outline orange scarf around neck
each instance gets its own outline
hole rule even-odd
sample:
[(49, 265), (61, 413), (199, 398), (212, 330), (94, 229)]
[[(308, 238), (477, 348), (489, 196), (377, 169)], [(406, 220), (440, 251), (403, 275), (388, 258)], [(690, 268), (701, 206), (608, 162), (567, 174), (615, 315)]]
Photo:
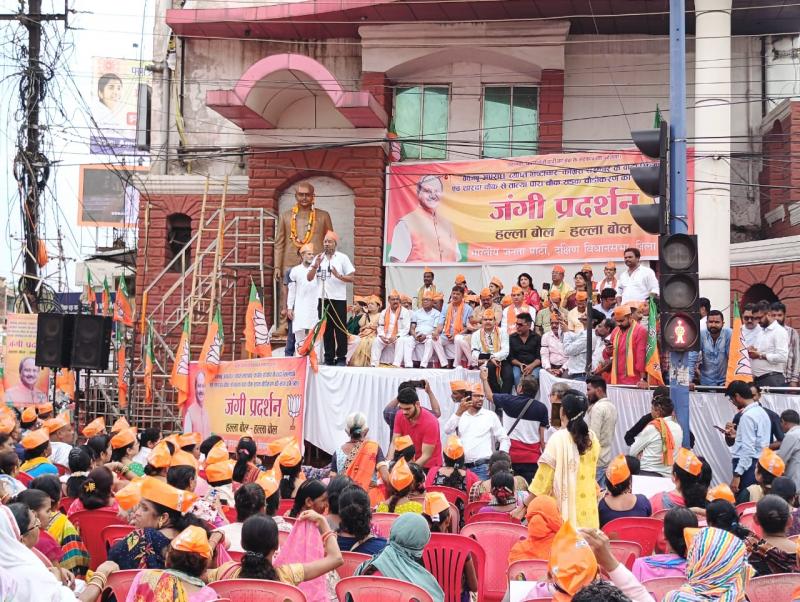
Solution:
[[(402, 305), (400, 305), (394, 313), (394, 323), (391, 335), (391, 337), (396, 337), (398, 332), (398, 326), (400, 317), (400, 313), (402, 309)], [(387, 307), (384, 314), (384, 333), (389, 324), (386, 320), (389, 320), (392, 314), (390, 312), (392, 311), (390, 307)]]
[(450, 336), (450, 331), (453, 327), (453, 335), (458, 334), (464, 329), (463, 320), (463, 312), (465, 303), (463, 301), (455, 308), (452, 303), (449, 306), (443, 331), (445, 335)]

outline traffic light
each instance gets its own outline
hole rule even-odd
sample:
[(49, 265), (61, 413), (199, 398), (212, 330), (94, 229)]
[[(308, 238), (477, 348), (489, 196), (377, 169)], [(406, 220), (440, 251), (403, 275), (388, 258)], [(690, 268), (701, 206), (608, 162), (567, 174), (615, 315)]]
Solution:
[(651, 234), (664, 234), (668, 232), (668, 201), (667, 197), (669, 136), (669, 130), (667, 122), (662, 120), (659, 128), (635, 131), (630, 133), (637, 148), (647, 157), (659, 160), (659, 164), (654, 166), (648, 165), (639, 165), (630, 167), (630, 174), (635, 183), (646, 195), (657, 199), (657, 203), (645, 205), (634, 205), (630, 207), (631, 216), (637, 224), (645, 231)]
[(660, 288), (661, 324), (663, 343), (665, 351), (681, 352), (699, 350), (700, 346), (700, 317), (698, 309), (699, 295), (698, 258), (697, 235), (673, 234), (659, 236)]

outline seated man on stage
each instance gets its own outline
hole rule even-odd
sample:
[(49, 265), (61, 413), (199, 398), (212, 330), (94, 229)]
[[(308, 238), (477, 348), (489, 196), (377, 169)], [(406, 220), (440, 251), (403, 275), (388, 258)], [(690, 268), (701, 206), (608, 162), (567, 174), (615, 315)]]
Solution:
[(447, 365), (447, 360), (439, 338), (435, 333), (440, 317), (440, 312), (433, 307), (434, 292), (426, 291), (422, 294), (421, 308), (413, 312), (411, 320), (410, 337), (413, 341), (407, 346), (405, 364), (407, 368), (412, 365), (413, 352), (419, 345), (423, 347), (422, 356), (418, 367), (427, 368), (432, 354), (435, 352), (442, 367)]
[(524, 293), (520, 287), (514, 286), (511, 290), (511, 295), (512, 303), (503, 309), (503, 315), (500, 328), (505, 330), (509, 336), (516, 332), (516, 319), (519, 314), (524, 313), (530, 314), (532, 318), (535, 318), (536, 310), (528, 305), (524, 302)]
[(409, 331), (411, 323), (411, 312), (401, 306), (401, 294), (396, 290), (392, 290), (388, 297), (388, 308), (379, 316), (377, 335), (372, 345), (371, 367), (378, 367), (383, 350), (387, 347), (392, 347), (394, 352), (393, 365), (399, 368), (404, 358), (406, 346), (410, 344)]
[[(445, 310), (440, 317), (436, 333), (444, 350), (449, 363), (447, 367), (453, 367), (453, 360), (455, 357), (456, 336), (464, 331), (472, 312), (472, 308), (463, 301), (464, 289), (460, 286), (453, 286), (451, 293), (451, 301), (447, 306)], [(469, 362), (470, 352), (468, 345), (464, 353)]]
[(482, 366), (486, 365), (489, 370), (489, 381), (493, 391), (508, 393), (513, 384), (513, 371), (511, 366), (504, 361), (508, 357), (509, 347), (509, 337), (506, 331), (497, 327), (493, 310), (484, 310), (482, 318), (482, 328), (472, 335), (472, 364)]

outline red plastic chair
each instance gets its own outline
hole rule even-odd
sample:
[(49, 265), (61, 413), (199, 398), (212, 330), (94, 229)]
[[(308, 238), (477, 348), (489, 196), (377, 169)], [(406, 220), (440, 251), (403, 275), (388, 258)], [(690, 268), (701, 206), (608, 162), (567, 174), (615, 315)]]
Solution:
[(460, 513), (456, 505), (451, 501), (449, 505), (450, 509), (450, 515), (451, 523), (450, 532), (456, 534), (459, 532), (460, 526)]
[(233, 561), (237, 562), (241, 562), (244, 556), (244, 552), (235, 551), (229, 550), (227, 550), (228, 555), (230, 556)]
[(746, 593), (750, 602), (772, 602), (792, 600), (792, 595), (795, 589), (800, 588), (800, 574), (791, 574), (790, 573), (769, 575), (753, 578), (746, 587)]
[(235, 507), (223, 505), (221, 506), (223, 514), (229, 523), (233, 523), (237, 522), (237, 513)]
[(388, 539), (392, 524), (399, 516), (399, 514), (393, 513), (374, 513), (371, 520), (371, 524), (381, 537)]
[(759, 537), (763, 537), (763, 531), (760, 525), (756, 521), (756, 515), (753, 513), (740, 516), (739, 523), (744, 527), (752, 531), (755, 535)]
[(669, 511), (669, 509), (661, 509), (651, 515), (650, 519), (651, 518), (663, 521), (666, 515)]
[[(73, 514), (70, 519), (80, 533), (83, 542), (90, 556), (90, 569), (94, 570), (107, 559), (107, 553), (105, 543), (102, 536), (102, 532), (105, 527), (112, 525), (120, 525), (120, 520), (116, 513), (103, 510), (83, 510)], [(87, 525), (86, 529), (81, 529), (81, 525)]]
[(619, 540), (611, 540), (610, 545), (611, 551), (615, 558), (629, 570), (633, 569), (633, 565), (636, 558), (642, 556), (642, 547), (639, 543), (635, 542)]
[(528, 534), (527, 528), (521, 525), (502, 522), (474, 522), (468, 525), (461, 531), (461, 535), (475, 539), (484, 549), (487, 553), (486, 574), (486, 583), (484, 587), (485, 600), (489, 602), (502, 601), (508, 587), (507, 578), (509, 553), (514, 544), (526, 539)]
[(509, 514), (505, 512), (487, 512), (473, 515), (467, 522), (467, 525), (471, 524), (480, 523), (492, 522), (511, 523), (519, 525), (520, 521)]
[(642, 517), (623, 517), (611, 521), (604, 526), (602, 530), (611, 540), (632, 541), (640, 544), (642, 548), (642, 555), (652, 555), (659, 536), (663, 529), (663, 522), (657, 519)]
[(474, 502), (471, 502), (466, 505), (464, 511), (464, 516), (465, 524), (469, 524), (472, 517), (477, 515), (478, 511), (489, 503), (488, 501), (478, 501)]
[(278, 509), (276, 515), (283, 516), (289, 512), (292, 508), (294, 504), (294, 499), (282, 499), (279, 503)]
[(106, 599), (109, 591), (113, 592), (114, 596), (117, 601), (125, 601), (132, 584), (140, 570), (136, 569), (132, 570), (121, 570), (114, 572), (109, 575), (104, 594), (100, 599)]
[(65, 514), (69, 513), (68, 512), (69, 508), (76, 498), (72, 497), (62, 497), (59, 502), (58, 509)]
[(33, 479), (30, 475), (24, 472), (20, 471), (18, 473), (16, 478), (24, 485), (27, 487), (29, 486)]
[(754, 512), (757, 504), (757, 502), (746, 502), (735, 505), (736, 511), (739, 516), (746, 514), (750, 514)]
[(508, 568), (507, 573), (508, 580), (541, 581), (546, 578), (548, 570), (548, 560), (532, 559), (530, 560), (521, 560), (513, 562)]
[(471, 555), (476, 570), (479, 590), (478, 599), (483, 601), (486, 581), (486, 553), (483, 547), (476, 541), (463, 535), (433, 533), (423, 552), (423, 561), (425, 566), (437, 580), (445, 593), (444, 602), (459, 602), (461, 598), (462, 586), (462, 577), (467, 558)]
[(213, 582), (208, 585), (221, 597), (227, 597), (238, 602), (308, 602), (305, 594), (297, 587), (279, 582), (256, 579), (235, 579)]
[(458, 489), (445, 486), (425, 486), (425, 492), (442, 492), (450, 503), (456, 503), (459, 499), (465, 507), (468, 502), (468, 497), (466, 493)]
[(126, 537), (130, 533), (136, 529), (130, 525), (112, 524), (101, 529), (101, 536), (107, 553), (117, 541)]
[(664, 577), (651, 579), (643, 582), (642, 584), (652, 595), (657, 602), (659, 602), (663, 599), (664, 595), (670, 591), (680, 588), (686, 581), (685, 577), (673, 576), (675, 577)]
[(392, 578), (372, 576), (355, 576), (342, 579), (336, 585), (335, 589), (337, 597), (340, 602), (348, 602), (348, 594), (353, 602), (374, 602), (378, 600), (382, 602), (433, 602), (432, 597), (419, 586)]
[(359, 565), (368, 560), (370, 560), (371, 556), (367, 554), (347, 551), (342, 551), (341, 553), (343, 560), (343, 565), (336, 569), (339, 576), (342, 579), (353, 576), (356, 569)]

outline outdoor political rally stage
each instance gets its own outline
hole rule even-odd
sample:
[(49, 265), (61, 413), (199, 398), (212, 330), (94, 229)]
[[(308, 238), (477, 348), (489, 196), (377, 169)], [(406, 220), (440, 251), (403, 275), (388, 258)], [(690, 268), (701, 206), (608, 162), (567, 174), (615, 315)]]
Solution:
[[(409, 380), (427, 379), (440, 404), (442, 433), (444, 439), (444, 425), (456, 408), (450, 397), (449, 383), (453, 380), (479, 381), (479, 371), (457, 368), (452, 370), (336, 367), (320, 366), (318, 373), (308, 370), (305, 405), (304, 438), (315, 446), (330, 452), (348, 440), (344, 429), (346, 418), (350, 413), (360, 411), (368, 417), (369, 437), (378, 441), (385, 453), (389, 445), (389, 428), (383, 418), (383, 408), (395, 397), (399, 383)], [(731, 479), (731, 463), (729, 449), (725, 443), (723, 435), (714, 428), (732, 420), (735, 410), (730, 401), (721, 393), (705, 393), (691, 392), (690, 397), (690, 411), (691, 429), (696, 439), (694, 451), (709, 461), (716, 479), (727, 482)], [(624, 387), (609, 386), (609, 398), (619, 410), (613, 453), (626, 453), (628, 448), (624, 441), (624, 433), (645, 414), (650, 412), (653, 391)], [(785, 409), (797, 407), (799, 396), (765, 393), (760, 398), (763, 405), (779, 413)], [(540, 398), (549, 409), (549, 392), (553, 384), (560, 380), (541, 370)], [(419, 396), (423, 407), (430, 407), (428, 396), (420, 389)], [(574, 388), (585, 391), (585, 383), (567, 380)]]

